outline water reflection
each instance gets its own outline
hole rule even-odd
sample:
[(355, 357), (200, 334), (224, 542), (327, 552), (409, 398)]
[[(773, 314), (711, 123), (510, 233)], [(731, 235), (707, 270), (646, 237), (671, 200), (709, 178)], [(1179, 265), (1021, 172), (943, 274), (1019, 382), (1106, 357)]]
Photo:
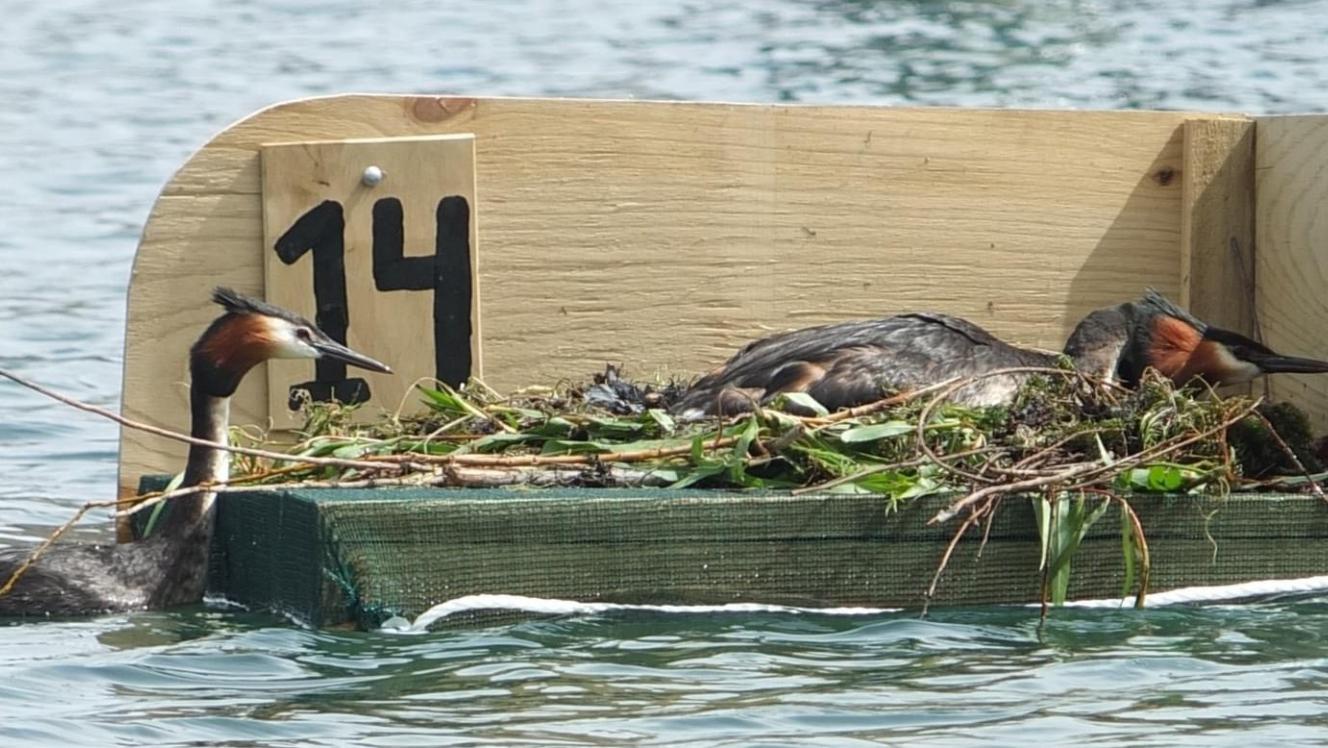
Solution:
[[(1322, 63), (1328, 2), (1235, 0), (1177, 3), (1116, 0), (629, 3), (367, 3), (272, 0), (116, 4), (62, 0), (7, 5), (0, 75), (0, 364), (97, 404), (113, 406), (118, 398), (125, 290), (137, 237), (158, 190), (187, 155), (230, 121), (276, 101), (335, 91), (390, 91), (967, 106), (1144, 107), (1273, 113), (1328, 110), (1328, 67)], [(204, 744), (357, 745), (535, 744), (814, 745), (936, 744), (1150, 740), (1176, 744), (1308, 742), (1320, 736), (1328, 606), (1314, 599), (1261, 605), (1156, 611), (1063, 611), (1043, 630), (1026, 610), (943, 611), (934, 618), (611, 617), (546, 621), (422, 636), (306, 631), (266, 616), (206, 610), (0, 626), (0, 738), (12, 745)], [(114, 494), (116, 428), (0, 383), (0, 545), (35, 538), (85, 500)], [(105, 537), (107, 526), (94, 523), (83, 537)]]

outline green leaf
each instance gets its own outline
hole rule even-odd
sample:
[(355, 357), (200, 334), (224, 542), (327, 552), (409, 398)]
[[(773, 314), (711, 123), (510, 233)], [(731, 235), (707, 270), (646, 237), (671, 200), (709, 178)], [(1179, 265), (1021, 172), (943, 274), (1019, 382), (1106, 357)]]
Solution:
[(911, 499), (934, 494), (942, 491), (944, 487), (938, 482), (932, 479), (925, 477), (919, 477), (913, 484), (913, 485), (895, 497), (896, 499), (901, 500)]
[(723, 473), (727, 467), (722, 463), (716, 462), (714, 463), (701, 465), (695, 468), (682, 478), (669, 486), (669, 488), (675, 489), (688, 487), (707, 478)]
[(1147, 480), (1148, 489), (1157, 492), (1172, 492), (1177, 490), (1184, 484), (1184, 479), (1180, 470), (1172, 466), (1154, 465), (1148, 469)]
[(754, 416), (749, 416), (741, 424), (742, 428), (739, 433), (733, 449), (733, 454), (739, 458), (734, 464), (740, 466), (744, 463), (752, 445), (759, 433), (759, 424)]
[(676, 482), (682, 478), (685, 474), (682, 469), (674, 468), (654, 467), (649, 470), (650, 475), (664, 481)]
[(915, 433), (917, 424), (897, 420), (871, 425), (855, 427), (843, 432), (839, 436), (840, 441), (847, 443), (853, 443), (870, 442), (902, 435)]
[(1034, 509), (1039, 531), (1041, 554), (1038, 570), (1041, 571), (1046, 568), (1051, 540), (1050, 533), (1051, 505), (1048, 499), (1041, 496), (1034, 505)]
[(565, 437), (570, 436), (577, 426), (568, 419), (556, 416), (549, 419), (531, 431), (541, 436), (552, 437)]
[(1071, 567), (1071, 560), (1089, 529), (1105, 514), (1110, 502), (1104, 499), (1089, 508), (1089, 501), (1084, 495), (1073, 498), (1057, 498), (1056, 515), (1051, 534), (1051, 560), (1049, 570), (1049, 582), (1051, 601), (1056, 605), (1063, 605), (1067, 596)]
[(409, 452), (431, 454), (449, 454), (457, 451), (458, 445), (451, 442), (437, 440), (426, 442), (422, 440), (403, 441), (399, 443), (401, 448), (404, 452)]
[(896, 470), (889, 470), (865, 475), (853, 481), (854, 485), (873, 493), (889, 496), (893, 498), (913, 487), (917, 480)]
[(467, 443), (466, 447), (469, 452), (483, 453), (503, 451), (508, 447), (515, 444), (521, 444), (540, 440), (544, 438), (536, 434), (520, 433), (496, 432)]
[[(547, 416), (542, 412), (538, 410), (528, 408), (509, 406), (504, 406), (496, 409), (499, 413), (515, 415), (528, 420), (539, 421), (545, 420)], [(495, 409), (491, 407), (491, 411)]]
[(796, 417), (778, 410), (766, 410), (763, 414), (766, 419), (767, 425), (781, 432), (791, 431), (802, 427), (801, 421)]
[[(162, 501), (154, 506), (144, 526), (142, 537), (150, 537), (158, 522), (161, 514), (164, 510), (168, 502)], [(168, 493), (179, 488), (183, 482), (184, 474), (185, 473), (181, 472), (174, 475), (164, 488), (162, 493)]]
[(1122, 506), (1120, 512), (1122, 557), (1123, 567), (1123, 581), (1121, 591), (1122, 598), (1130, 594), (1135, 582), (1136, 568), (1136, 551), (1134, 533), (1134, 527), (1128, 512)]
[[(618, 442), (597, 440), (547, 439), (544, 444), (541, 454), (572, 454), (634, 452), (686, 447), (688, 443), (686, 439), (671, 439), (641, 440), (627, 442)], [(693, 452), (697, 444), (693, 441)]]
[(301, 456), (316, 457), (329, 456), (338, 449), (346, 445), (346, 439), (339, 437), (320, 437), (309, 441), (305, 448), (296, 453)]
[(452, 392), (426, 387), (418, 387), (419, 391), (425, 396), (425, 404), (434, 410), (454, 414), (463, 414), (469, 412), (456, 396)]
[(825, 416), (830, 413), (827, 409), (810, 395), (804, 392), (787, 392), (779, 395), (776, 401), (777, 404), (782, 403), (790, 403), (804, 409), (812, 412), (819, 416)]
[(656, 408), (652, 408), (646, 411), (646, 415), (656, 423), (662, 432), (671, 433), (676, 429), (677, 425), (675, 421), (666, 411)]
[(612, 446), (595, 441), (590, 441), (563, 439), (549, 439), (544, 442), (541, 454), (546, 455), (575, 454), (606, 453), (613, 451)]
[(873, 490), (855, 482), (852, 482), (835, 485), (820, 491), (826, 494), (841, 495), (864, 495), (868, 494), (877, 495), (883, 494), (888, 498), (893, 506), (894, 498), (890, 493)]
[(642, 435), (645, 429), (644, 425), (638, 422), (596, 417), (588, 419), (586, 423), (586, 431), (596, 439), (607, 439), (630, 438)]
[(331, 453), (334, 458), (341, 459), (358, 459), (371, 450), (373, 445), (365, 443), (350, 443), (333, 449)]
[(1101, 434), (1094, 434), (1094, 439), (1098, 448), (1099, 458), (1102, 460), (1104, 464), (1109, 466), (1114, 464), (1114, 460), (1112, 455), (1106, 448), (1101, 438)]

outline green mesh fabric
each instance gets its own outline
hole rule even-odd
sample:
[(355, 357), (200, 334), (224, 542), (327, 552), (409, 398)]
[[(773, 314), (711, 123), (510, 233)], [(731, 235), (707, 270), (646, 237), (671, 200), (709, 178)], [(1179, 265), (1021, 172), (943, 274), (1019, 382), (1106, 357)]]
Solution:
[[(484, 490), (378, 489), (227, 494), (220, 504), (213, 568), (212, 590), (251, 607), (278, 610), (317, 627), (349, 623), (371, 628), (394, 614), (412, 618), (437, 603), (468, 594), (499, 593), (594, 601), (670, 603), (762, 602), (801, 605), (918, 606), (956, 525), (928, 526), (925, 522), (954, 497), (929, 497), (888, 513), (885, 500), (872, 496), (829, 496), (652, 490)], [(1299, 495), (1244, 495), (1223, 499), (1199, 497), (1135, 498), (1152, 554), (1151, 590), (1328, 574), (1328, 510), (1315, 498)], [(1005, 499), (978, 559), (981, 532), (973, 531), (956, 549), (932, 605), (957, 605), (1032, 602), (1038, 600), (1040, 547), (1030, 501)], [(1119, 515), (1114, 507), (1091, 529), (1073, 560), (1071, 598), (1118, 597), (1123, 580)]]

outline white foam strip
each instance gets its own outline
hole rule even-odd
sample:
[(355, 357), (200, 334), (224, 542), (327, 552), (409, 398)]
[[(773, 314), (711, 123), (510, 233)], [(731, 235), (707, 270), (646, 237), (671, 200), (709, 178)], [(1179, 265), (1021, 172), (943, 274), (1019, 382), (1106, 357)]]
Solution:
[(847, 616), (859, 616), (898, 612), (898, 608), (849, 607), (823, 608), (809, 608), (753, 603), (737, 603), (706, 605), (672, 605), (593, 603), (502, 594), (480, 594), (461, 597), (436, 605), (424, 612), (412, 623), (403, 618), (395, 617), (383, 623), (383, 630), (401, 633), (423, 633), (434, 622), (459, 613), (480, 610), (506, 610), (545, 615), (590, 615), (618, 611), (640, 611), (687, 614), (730, 613), (772, 613)]
[[(1306, 593), (1328, 590), (1328, 576), (1316, 576), (1296, 579), (1262, 580), (1227, 585), (1190, 587), (1148, 594), (1145, 600), (1146, 607), (1153, 607), (1192, 603), (1217, 602), (1284, 594)], [(1080, 607), (1095, 608), (1133, 606), (1135, 597), (1130, 597), (1095, 600), (1066, 601), (1066, 607)]]
[[(397, 633), (423, 633), (435, 622), (460, 613), (481, 610), (506, 610), (544, 615), (591, 615), (617, 611), (641, 611), (688, 614), (729, 613), (778, 613), (800, 615), (861, 616), (900, 612), (900, 608), (850, 607), (813, 608), (754, 603), (735, 603), (711, 605), (672, 605), (593, 603), (502, 594), (479, 594), (460, 597), (434, 606), (422, 613), (413, 623), (396, 616), (383, 624), (382, 630)], [(1265, 580), (1227, 585), (1183, 588), (1149, 594), (1146, 599), (1147, 608), (1179, 604), (1215, 602), (1262, 597), (1274, 595), (1307, 593), (1328, 590), (1328, 575), (1295, 579)], [(1120, 598), (1068, 601), (1065, 607), (1104, 608), (1133, 606), (1134, 596)]]

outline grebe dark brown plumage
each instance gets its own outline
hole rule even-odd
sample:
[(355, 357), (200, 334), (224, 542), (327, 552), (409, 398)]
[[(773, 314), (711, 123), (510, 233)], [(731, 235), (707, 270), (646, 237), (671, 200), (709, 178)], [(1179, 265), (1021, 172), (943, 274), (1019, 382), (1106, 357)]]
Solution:
[[(200, 601), (205, 588), (209, 547), (212, 538), (214, 493), (202, 492), (172, 501), (165, 521), (154, 535), (138, 542), (118, 545), (55, 545), (28, 570), (8, 594), (0, 595), (0, 616), (69, 616), (166, 607)], [(245, 375), (254, 365), (271, 358), (333, 358), (373, 371), (390, 372), (387, 366), (341, 345), (299, 315), (219, 287), (212, 296), (226, 311), (211, 324), (190, 350), (192, 436), (223, 444), (227, 438), (229, 399)], [(190, 449), (182, 486), (227, 480), (229, 470), (229, 454), (217, 448), (193, 445)], [(28, 549), (13, 549), (0, 553), (0, 585), (28, 557)]]
[[(913, 390), (954, 377), (967, 378), (1004, 368), (1056, 366), (1058, 355), (1009, 345), (967, 320), (943, 314), (919, 313), (803, 329), (773, 336), (748, 344), (717, 370), (699, 379), (671, 409), (685, 418), (743, 412), (784, 392), (805, 392), (830, 410), (876, 401), (888, 393)], [(1093, 312), (1078, 325), (1063, 349), (1079, 370), (1133, 386), (1150, 365), (1181, 385), (1199, 376), (1214, 385), (1246, 381), (1261, 374), (1280, 372), (1328, 372), (1328, 362), (1283, 356), (1244, 336), (1207, 325), (1150, 289), (1142, 299)], [(978, 406), (1008, 404), (1029, 374), (1009, 374), (985, 378), (952, 394), (954, 402)]]

